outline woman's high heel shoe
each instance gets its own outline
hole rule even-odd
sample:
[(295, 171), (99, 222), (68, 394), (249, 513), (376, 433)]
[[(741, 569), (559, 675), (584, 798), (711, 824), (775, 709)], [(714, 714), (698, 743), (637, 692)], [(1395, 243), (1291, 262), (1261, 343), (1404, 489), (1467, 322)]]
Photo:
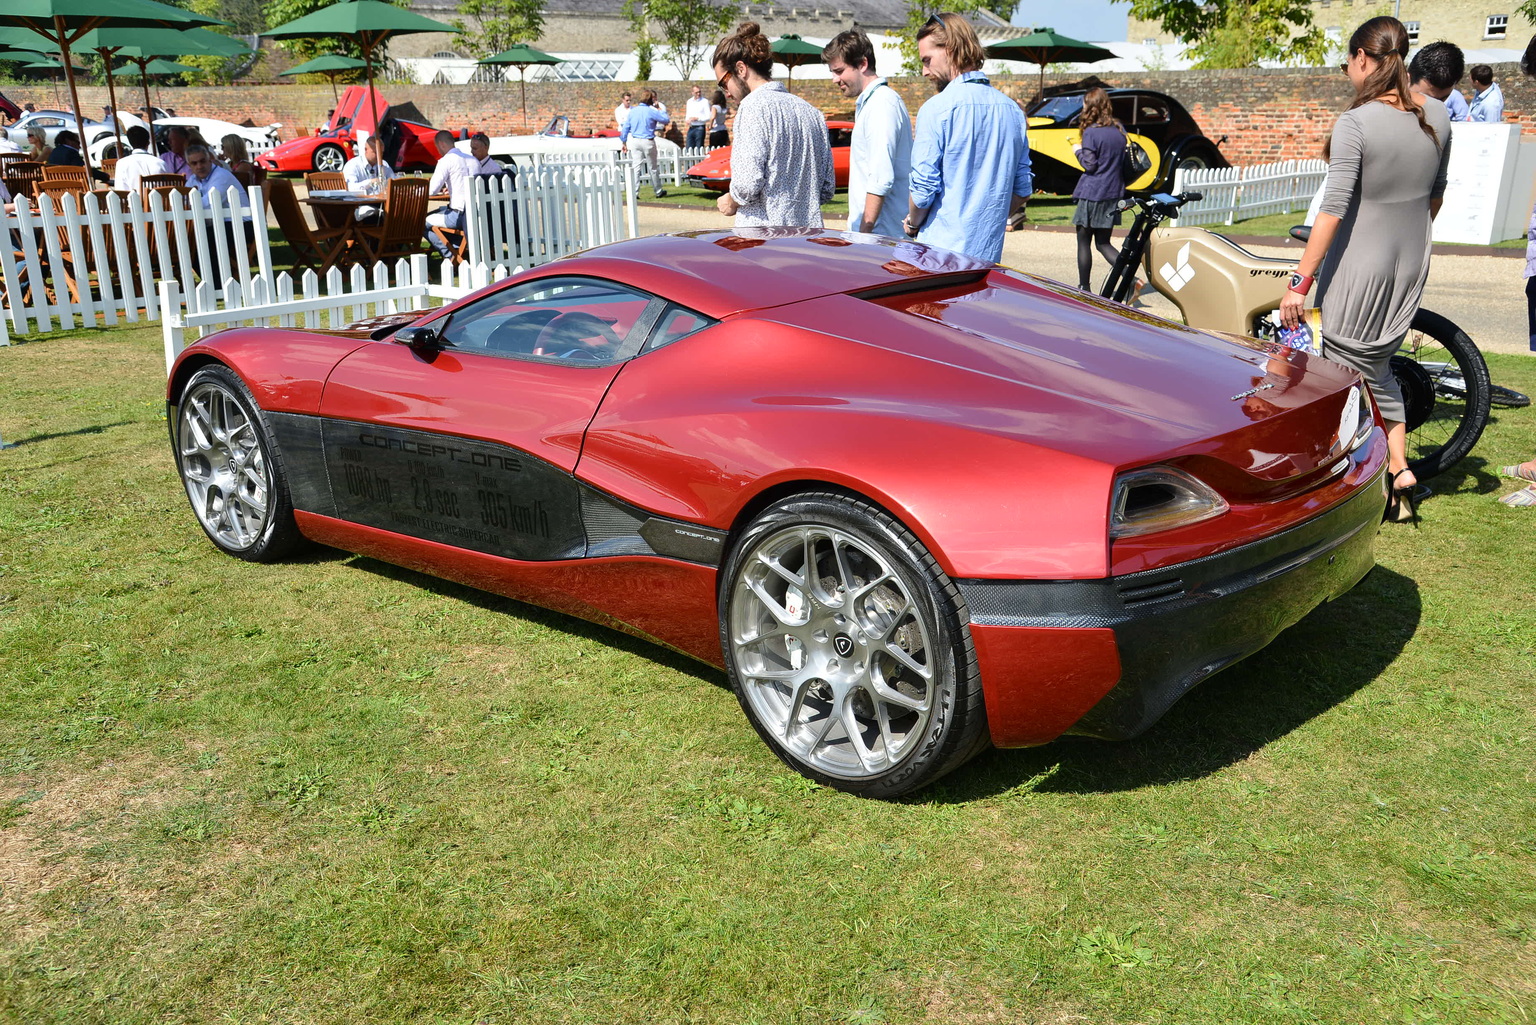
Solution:
[(1383, 517), (1383, 522), (1395, 522), (1399, 523), (1410, 522), (1417, 527), (1419, 523), (1419, 516), (1417, 510), (1417, 481), (1404, 486), (1399, 486), (1398, 481), (1402, 475), (1412, 473), (1406, 468), (1392, 475), (1392, 483)]

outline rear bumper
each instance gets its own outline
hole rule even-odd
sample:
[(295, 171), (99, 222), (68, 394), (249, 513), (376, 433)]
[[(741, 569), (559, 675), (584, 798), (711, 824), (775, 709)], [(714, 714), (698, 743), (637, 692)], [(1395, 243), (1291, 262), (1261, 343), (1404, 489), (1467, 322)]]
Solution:
[(1056, 581), (957, 581), (969, 608), (994, 743), (1003, 748), (1045, 743), (1064, 733), (1125, 740), (1145, 731), (1194, 685), (1261, 648), (1321, 604), (1348, 592), (1374, 565), (1373, 548), (1385, 496), (1383, 473), (1339, 505), (1304, 523), (1239, 548), (1178, 565), (1098, 580)]

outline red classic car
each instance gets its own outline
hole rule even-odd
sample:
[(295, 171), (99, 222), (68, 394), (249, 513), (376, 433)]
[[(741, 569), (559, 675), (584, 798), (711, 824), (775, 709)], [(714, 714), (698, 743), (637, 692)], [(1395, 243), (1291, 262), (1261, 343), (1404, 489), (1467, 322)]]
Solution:
[(1042, 745), (1065, 733), (1124, 739), (1147, 729), (1190, 687), (1257, 650), (1317, 606), (1347, 591), (1370, 569), (1385, 498), (1386, 439), (1358, 373), (1325, 359), (1176, 326), (1054, 282), (913, 243), (804, 229), (743, 229), (656, 236), (621, 242), (531, 269), (400, 325), (322, 332), (250, 327), (217, 333), (181, 352), (170, 374), (167, 411), (175, 461), (200, 526), (219, 549), (242, 560), (277, 561), (305, 540), (355, 552), (624, 629), (725, 668), (746, 715), (772, 751), (810, 778), (865, 796), (897, 796), (929, 783), (988, 746)]
[[(374, 110), (385, 126), (386, 156), (397, 171), (432, 170), (439, 159), (433, 139), (438, 129), (424, 122), (413, 106), (391, 107), (375, 89), (376, 106), (369, 104), (369, 89), (365, 86), (348, 86), (327, 122), (314, 135), (299, 137), (258, 155), (255, 160), (271, 172), (302, 173), (313, 171), (340, 171), (347, 160), (355, 154), (357, 128), (374, 134)], [(455, 132), (456, 138), (468, 138), (468, 130)]]
[[(706, 159), (690, 167), (686, 173), (687, 180), (693, 185), (716, 191), (724, 192), (730, 188), (730, 164), (731, 146), (726, 146), (711, 151)], [(852, 121), (828, 120), (827, 126), (832, 156), (836, 188), (847, 189), (849, 180), (849, 157), (852, 131), (855, 125)]]

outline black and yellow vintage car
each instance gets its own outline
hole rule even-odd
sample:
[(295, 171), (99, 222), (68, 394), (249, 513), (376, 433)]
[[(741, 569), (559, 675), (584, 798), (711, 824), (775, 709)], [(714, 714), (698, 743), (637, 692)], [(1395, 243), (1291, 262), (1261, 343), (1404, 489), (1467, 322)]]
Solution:
[[(1141, 191), (1155, 186), (1172, 187), (1175, 168), (1230, 167), (1218, 149), (1220, 143), (1211, 141), (1180, 103), (1164, 93), (1137, 89), (1110, 89), (1109, 94), (1115, 116), (1125, 128), (1131, 142), (1142, 148), (1149, 166), (1143, 174), (1128, 184), (1129, 191)], [(1047, 96), (1028, 109), (1028, 133), (1036, 190), (1064, 195), (1070, 194), (1083, 171), (1072, 150), (1072, 143), (1080, 138), (1079, 118), (1086, 89)]]

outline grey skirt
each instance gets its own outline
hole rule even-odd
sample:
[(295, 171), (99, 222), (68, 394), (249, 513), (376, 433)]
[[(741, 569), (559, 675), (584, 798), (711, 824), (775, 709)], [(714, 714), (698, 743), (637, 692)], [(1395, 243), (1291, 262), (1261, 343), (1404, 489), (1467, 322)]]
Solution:
[(1081, 199), (1077, 201), (1071, 223), (1076, 226), (1081, 226), (1096, 229), (1107, 229), (1118, 226), (1121, 222), (1120, 211), (1116, 209), (1120, 201), (1116, 199), (1104, 200), (1091, 200)]

